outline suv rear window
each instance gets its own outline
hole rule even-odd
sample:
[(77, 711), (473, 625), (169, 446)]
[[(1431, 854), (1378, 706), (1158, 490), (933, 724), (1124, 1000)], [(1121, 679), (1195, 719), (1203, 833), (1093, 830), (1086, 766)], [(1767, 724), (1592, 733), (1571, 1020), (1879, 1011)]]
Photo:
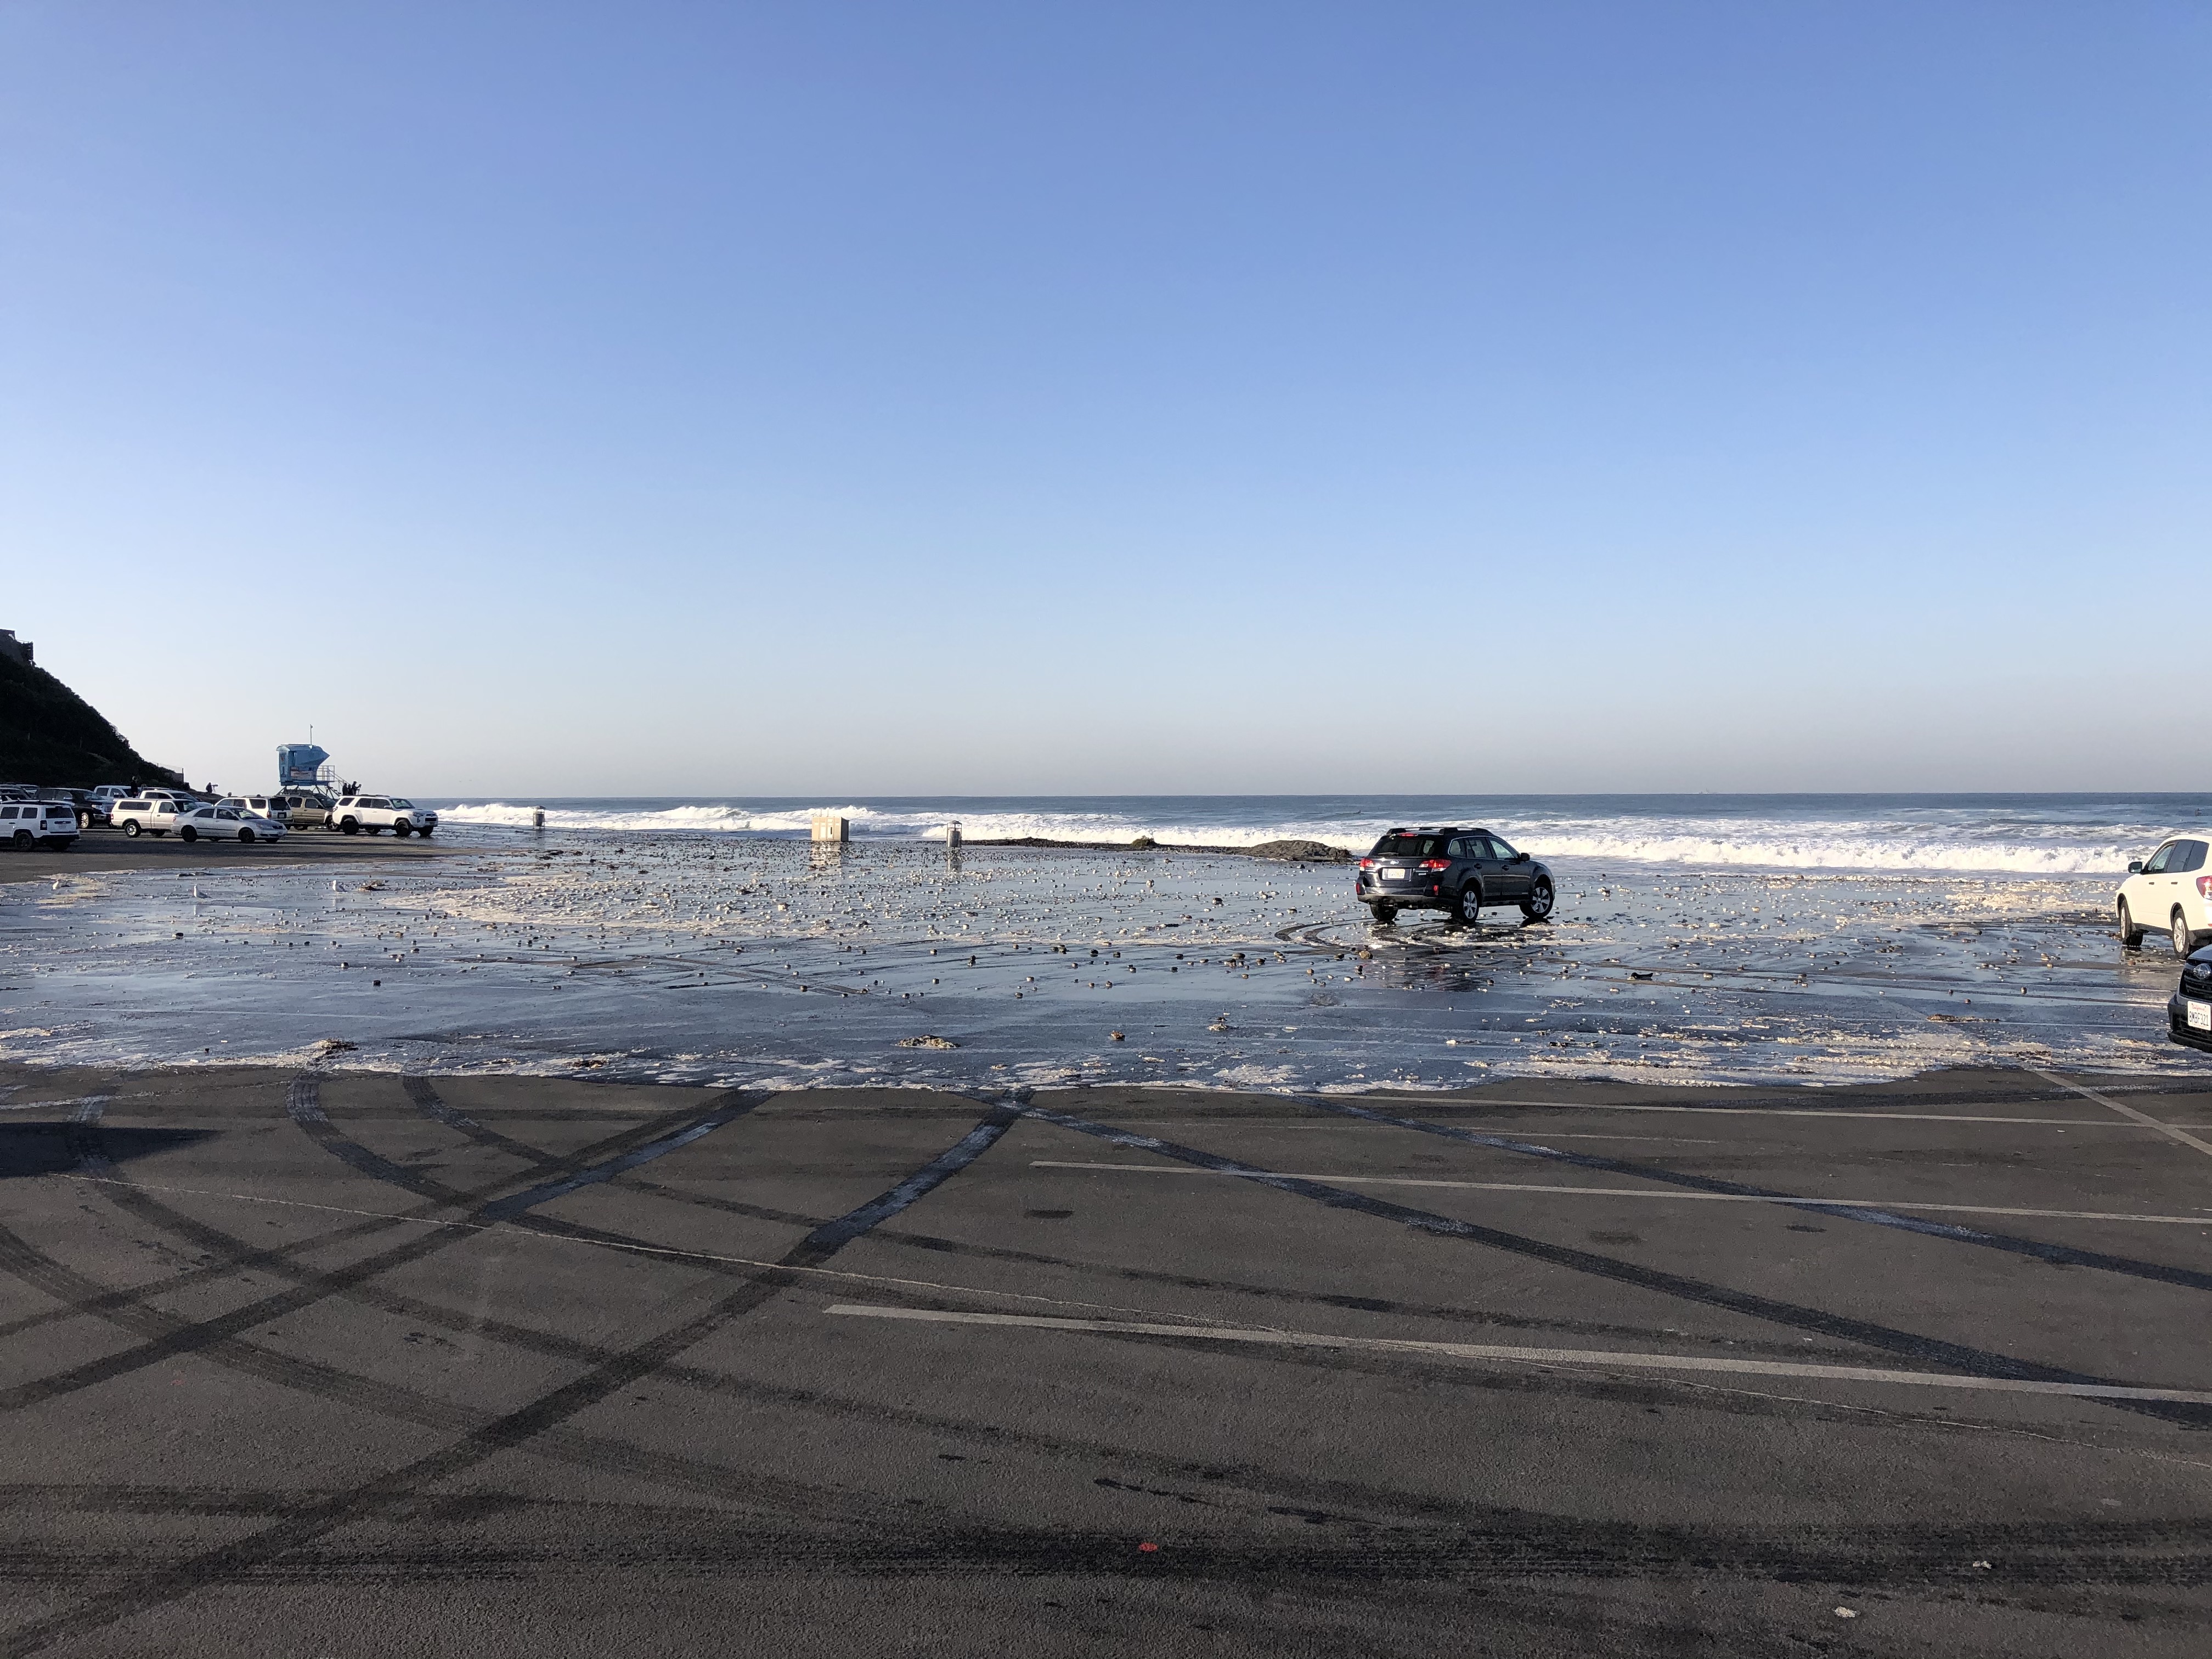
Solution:
[(1370, 856), (1382, 857), (1429, 857), (1439, 855), (1447, 837), (1437, 835), (1398, 834), (1381, 837)]

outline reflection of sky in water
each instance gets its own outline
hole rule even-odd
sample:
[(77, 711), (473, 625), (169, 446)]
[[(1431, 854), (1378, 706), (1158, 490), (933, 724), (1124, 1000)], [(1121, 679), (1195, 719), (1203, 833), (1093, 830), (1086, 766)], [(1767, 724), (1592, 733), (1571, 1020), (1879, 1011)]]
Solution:
[[(0, 889), (0, 1055), (33, 1061), (107, 1063), (304, 1060), (326, 1038), (357, 1044), (347, 1061), (413, 1069), (506, 1069), (694, 1081), (1043, 1083), (1088, 1078), (1260, 1087), (1456, 1086), (1500, 1077), (1597, 1075), (1668, 1081), (1853, 1080), (1905, 1075), (1938, 1065), (2019, 1060), (2081, 1068), (2193, 1070), (2205, 1062), (2163, 1038), (2173, 963), (2155, 943), (2129, 962), (2104, 919), (2112, 884), (2101, 879), (1698, 871), (1559, 860), (1562, 903), (1553, 925), (1526, 928), (1512, 909), (1468, 930), (1419, 911), (1377, 933), (1350, 898), (1351, 871), (1224, 858), (971, 848), (955, 869), (941, 848), (882, 843), (819, 850), (799, 842), (638, 836), (571, 840), (558, 856), (501, 848), (378, 871), (286, 870), (97, 875)], [(925, 1033), (953, 1039), (957, 1049), (899, 1046)]]

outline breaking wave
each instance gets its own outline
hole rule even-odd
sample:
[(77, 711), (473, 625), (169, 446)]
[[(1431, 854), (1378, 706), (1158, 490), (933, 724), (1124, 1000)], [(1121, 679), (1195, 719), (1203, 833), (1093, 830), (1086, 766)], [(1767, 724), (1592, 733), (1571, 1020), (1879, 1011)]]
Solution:
[(2207, 797), (2136, 798), (2100, 811), (2064, 797), (2043, 811), (2011, 799), (2002, 808), (1971, 804), (1905, 806), (1858, 814), (1796, 804), (1775, 811), (1773, 799), (1737, 798), (1746, 808), (1765, 804), (1768, 811), (1588, 811), (1589, 802), (1563, 797), (1406, 803), (1424, 809), (1389, 813), (1340, 810), (1352, 803), (1276, 798), (1199, 798), (965, 802), (955, 800), (843, 803), (581, 800), (537, 805), (498, 801), (440, 806), (446, 823), (492, 832), (530, 830), (541, 809), (547, 830), (601, 835), (661, 833), (805, 837), (817, 811), (843, 816), (856, 840), (941, 841), (954, 821), (968, 842), (1027, 839), (1124, 844), (1143, 836), (1163, 846), (1249, 847), (1279, 839), (1307, 839), (1362, 853), (1388, 828), (1417, 823), (1480, 823), (1541, 858), (1660, 865), (1860, 872), (1992, 873), (2049, 877), (2119, 873), (2182, 823), (2154, 817), (2144, 807), (2170, 808), (2177, 819), (2204, 825), (2212, 811)]

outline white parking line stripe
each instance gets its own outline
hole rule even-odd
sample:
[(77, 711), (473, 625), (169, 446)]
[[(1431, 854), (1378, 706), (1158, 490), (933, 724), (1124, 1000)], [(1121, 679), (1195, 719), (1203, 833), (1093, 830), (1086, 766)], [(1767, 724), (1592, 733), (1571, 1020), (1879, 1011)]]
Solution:
[(1303, 1180), (1339, 1185), (1390, 1186), (1679, 1200), (1775, 1204), (1795, 1207), (1812, 1206), (1950, 1212), (1988, 1215), (2196, 1225), (2212, 1229), (2212, 1212), (2196, 1216), (2091, 1212), (1867, 1199), (1824, 1199), (1787, 1194), (1747, 1194), (1474, 1181), (1437, 1178), (1261, 1171), (1243, 1171), (1097, 1162), (1032, 1160), (1029, 1167), (1181, 1176)]
[[(1460, 1103), (1595, 1111), (1690, 1113), (1737, 1116), (1762, 1115), (2060, 1127), (2113, 1127), (2108, 1120), (2072, 1120), (2030, 1117), (1861, 1111), (1831, 1109), (1784, 1109), (1592, 1102), (1572, 1102), (1485, 1098)], [(1394, 1103), (1420, 1103), (1433, 1105), (1437, 1097), (1374, 1094), (1354, 1098), (1386, 1100)], [(2142, 1121), (2148, 1127), (2163, 1127), (2146, 1116)]]
[(2020, 1393), (2212, 1405), (2212, 1392), (2042, 1381), (1704, 1356), (1539, 1348), (1346, 1336), (1261, 1328), (1091, 1320), (842, 1304), (826, 1308), (830, 1315), (1107, 1334), (1153, 1336), (1285, 1346), (1376, 1351), (1455, 1358), (1626, 1369), (1732, 1373)]
[(2068, 1090), (2207, 1155), (2212, 1155), (2212, 1145), (2179, 1127), (2161, 1121), (2098, 1092), (2072, 1083), (2052, 1074), (2031, 1066), (2026, 1068), (2049, 1082)]
[[(1623, 1132), (1565, 1133), (1547, 1127), (1541, 1131), (1547, 1141), (1579, 1139), (1613, 1142), (1632, 1141), (1677, 1146), (1738, 1146), (1741, 1139), (1666, 1135), (1644, 1135)], [(1267, 1132), (1343, 1132), (1344, 1123), (1334, 1121), (1267, 1121)], [(1209, 1121), (1202, 1118), (1143, 1116), (1134, 1115), (1117, 1121), (1132, 1127), (1150, 1125), (1162, 1127), (1182, 1128)], [(1453, 1127), (1501, 1133), (1527, 1133), (1531, 1127), (1524, 1123), (1453, 1119)], [(2080, 1121), (2084, 1126), (2120, 1127), (2106, 1119)]]

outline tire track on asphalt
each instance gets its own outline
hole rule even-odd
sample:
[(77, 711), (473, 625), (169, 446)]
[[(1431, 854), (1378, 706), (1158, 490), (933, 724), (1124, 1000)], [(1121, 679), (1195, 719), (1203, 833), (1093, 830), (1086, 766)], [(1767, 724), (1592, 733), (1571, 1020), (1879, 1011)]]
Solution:
[(1575, 1167), (1644, 1179), (1700, 1192), (1770, 1200), (1778, 1207), (1872, 1224), (2041, 1260), (2057, 1265), (2088, 1267), (2197, 1291), (2212, 1291), (2212, 1273), (1926, 1219), (1875, 1206), (1817, 1201), (1768, 1188), (1589, 1153), (1559, 1150), (1534, 1142), (1386, 1114), (1346, 1102), (1309, 1097), (1303, 1102), (1316, 1110)]
[[(0, 1391), (0, 1412), (16, 1410), (212, 1346), (270, 1321), (297, 1312), (404, 1265), (443, 1250), (500, 1220), (572, 1237), (613, 1239), (615, 1235), (513, 1211), (487, 1217), (485, 1212), (503, 1200), (478, 1201), (460, 1220), (473, 1225), (436, 1228), (340, 1268), (314, 1271), (289, 1287), (206, 1319), (178, 1322), (135, 1346)], [(63, 1298), (64, 1307), (118, 1322), (153, 1310), (148, 1288), (124, 1294), (71, 1274), (11, 1230), (0, 1225), (0, 1268)], [(103, 1176), (103, 1189), (118, 1206), (201, 1248), (220, 1252), (234, 1249), (239, 1241), (154, 1199), (118, 1174), (100, 1145), (96, 1116), (73, 1125), (80, 1158), (87, 1170)], [(358, 1148), (355, 1167), (382, 1165), (397, 1184), (444, 1207), (469, 1207), (472, 1195), (437, 1183)], [(216, 1278), (253, 1269), (283, 1273), (292, 1265), (266, 1250), (226, 1265)], [(769, 1095), (753, 1094), (707, 1115), (720, 1125), (753, 1109)], [(319, 1107), (299, 1095), (296, 1081), (289, 1104)], [(344, 1141), (324, 1119), (327, 1139)]]
[[(2075, 1586), (2193, 1588), (2212, 1583), (2212, 1563), (2201, 1528), (2185, 1525), (2160, 1538), (2057, 1526), (1843, 1529), (1572, 1525), (1532, 1516), (1528, 1524), (1389, 1529), (1339, 1524), (1349, 1517), (1285, 1510), (1279, 1516), (1307, 1523), (1296, 1532), (1240, 1535), (1156, 1526), (1158, 1510), (1139, 1525), (1168, 1543), (1152, 1561), (1129, 1548), (1129, 1528), (975, 1524), (930, 1532), (888, 1528), (847, 1538), (800, 1535), (714, 1514), (671, 1517), (668, 1531), (621, 1548), (594, 1533), (561, 1540), (483, 1544), (462, 1553), (422, 1546), (314, 1550), (307, 1543), (236, 1574), (254, 1586), (359, 1584), (367, 1577), (399, 1577), (409, 1583), (469, 1583), (553, 1573), (636, 1572), (744, 1580), (803, 1573), (889, 1576), (925, 1573), (1173, 1577), (1247, 1585), (1311, 1577), (1336, 1582), (1468, 1582), (1504, 1577), (1589, 1582), (1637, 1580), (1974, 1588)], [(65, 1584), (111, 1575), (143, 1563), (138, 1552), (26, 1544), (0, 1549), (0, 1581)], [(159, 1573), (189, 1573), (198, 1558), (176, 1554)], [(1650, 1651), (1632, 1642), (1620, 1652)]]
[[(289, 1259), (392, 1230), (395, 1226), (428, 1220), (449, 1205), (435, 1200), (408, 1211), (352, 1222), (323, 1233), (276, 1245), (248, 1245), (230, 1234), (214, 1235), (228, 1242), (220, 1247), (201, 1240), (199, 1248), (218, 1249), (220, 1258), (165, 1279), (127, 1290), (104, 1288), (95, 1304), (58, 1306), (0, 1324), (0, 1340), (83, 1314), (100, 1315), (107, 1310), (204, 1284), (234, 1273), (258, 1270), (283, 1271)], [(689, 1120), (689, 1110), (665, 1114), (625, 1127), (562, 1158), (549, 1158), (554, 1166), (581, 1168), (627, 1150), (641, 1136), (665, 1132)], [(102, 1188), (111, 1198), (122, 1188), (139, 1192), (106, 1158), (95, 1131), (100, 1114), (96, 1109), (79, 1113), (65, 1139), (82, 1168), (112, 1173), (115, 1186)], [(504, 1177), (462, 1194), (468, 1205), (480, 1204), (513, 1184), (512, 1177)], [(161, 1214), (145, 1213), (140, 1218), (168, 1230), (172, 1223), (190, 1225), (190, 1218), (159, 1206)]]
[[(1298, 1512), (1310, 1520), (1326, 1504), (1336, 1522), (1355, 1525), (1455, 1522), (1509, 1525), (1523, 1533), (1545, 1519), (1412, 1492), (1308, 1480), (1285, 1471), (1190, 1462), (1126, 1445), (1076, 1440), (988, 1423), (927, 1414), (856, 1397), (840, 1397), (672, 1364), (658, 1374), (665, 1382), (722, 1397), (800, 1410), (835, 1419), (855, 1418), (969, 1445), (1071, 1461), (1188, 1484), (1194, 1491), (1182, 1500), (1220, 1505), (1231, 1492), (1249, 1496), (1232, 1510), (1280, 1512), (1283, 1503), (1306, 1506)], [(781, 1514), (867, 1524), (852, 1504), (823, 1506), (818, 1489), (787, 1485), (768, 1492), (742, 1471), (639, 1451), (625, 1443), (600, 1441), (561, 1431), (532, 1445), (533, 1453), (603, 1472), (613, 1470), (728, 1500), (749, 1486), (745, 1497), (764, 1501)], [(470, 1328), (490, 1338), (579, 1363), (603, 1361), (608, 1352), (574, 1339), (492, 1322), (489, 1327), (454, 1313), (388, 1293), (373, 1284), (346, 1292), (352, 1298), (453, 1329)], [(424, 1414), (422, 1399), (397, 1390), (368, 1397), (348, 1373), (319, 1379), (303, 1376), (286, 1357), (261, 1353), (244, 1367), (275, 1382), (312, 1392), (331, 1392), (355, 1407), (429, 1425), (453, 1419)], [(1035, 1253), (972, 1247), (973, 1253), (1089, 1272), (1118, 1272)], [(970, 1247), (886, 1228), (877, 1235), (883, 1243), (970, 1253)], [(1203, 1288), (1270, 1294), (1270, 1287), (1236, 1285), (1182, 1275), (1144, 1273), (1141, 1277)], [(1610, 1383), (1569, 1392), (1644, 1399), (1651, 1389)], [(1370, 1308), (1367, 1300), (1281, 1292), (1294, 1299)], [(812, 1226), (815, 1218), (765, 1211), (761, 1217)], [(228, 1363), (236, 1356), (225, 1350), (206, 1357)], [(1929, 1419), (1929, 1426), (1957, 1425)]]
[[(874, 1505), (844, 1495), (825, 1504), (826, 1490), (760, 1474), (755, 1470), (652, 1451), (622, 1440), (556, 1429), (532, 1444), (532, 1453), (601, 1473), (641, 1478), (695, 1493), (816, 1519), (860, 1521)], [(235, 1335), (196, 1346), (195, 1356), (244, 1376), (390, 1420), (456, 1435), (477, 1431), (497, 1414), (349, 1371), (313, 1358), (271, 1349)], [(0, 1267), (56, 1294), (91, 1282), (0, 1232)], [(190, 1321), (143, 1306), (107, 1316), (108, 1322), (150, 1340), (192, 1328)], [(603, 1364), (617, 1352), (572, 1340), (565, 1342), (514, 1342), (517, 1347), (575, 1363)], [(446, 1328), (474, 1332), (483, 1322), (449, 1315)]]
[(34, 1620), (5, 1638), (6, 1659), (24, 1659), (60, 1641), (81, 1637), (208, 1586), (228, 1581), (276, 1561), (340, 1528), (386, 1514), (407, 1504), (422, 1486), (444, 1480), (560, 1428), (571, 1418), (665, 1364), (707, 1337), (801, 1280), (784, 1269), (817, 1267), (875, 1225), (908, 1207), (972, 1164), (1023, 1116), (1021, 1105), (995, 1104), (966, 1136), (881, 1195), (810, 1232), (772, 1267), (749, 1273), (747, 1282), (673, 1328), (611, 1357), (579, 1376), (372, 1481), (310, 1505), (248, 1536), (157, 1571), (75, 1607)]
[[(1447, 1318), (1465, 1317), (1455, 1310), (1414, 1308), (1358, 1297), (1334, 1297), (1175, 1274), (1090, 1264), (1036, 1253), (969, 1244), (885, 1227), (877, 1235), (880, 1242), (900, 1246), (1176, 1285), (1375, 1312), (1407, 1312)], [(602, 1362), (611, 1351), (586, 1340), (442, 1307), (368, 1282), (340, 1290), (343, 1298), (442, 1330), (482, 1337), (516, 1349), (580, 1365)], [(439, 1422), (420, 1397), (402, 1391), (373, 1395), (348, 1373), (293, 1364), (289, 1357), (252, 1347), (225, 1345), (204, 1352), (203, 1357), (238, 1366), (267, 1381), (420, 1424)], [(975, 1440), (974, 1425), (951, 1419), (913, 1419), (857, 1398), (829, 1399), (803, 1391), (784, 1391), (686, 1367), (673, 1367), (661, 1374), (666, 1382), (711, 1395), (776, 1402), (811, 1413), (895, 1421), (924, 1433)], [(135, 1211), (151, 1224), (181, 1231), (198, 1247), (244, 1255), (235, 1237), (169, 1211), (149, 1199)], [(822, 1224), (822, 1218), (685, 1193), (635, 1179), (627, 1187), (811, 1230)], [(62, 1297), (90, 1286), (88, 1281), (61, 1277), (68, 1272), (49, 1258), (31, 1262), (19, 1255), (15, 1262), (26, 1277), (42, 1273), (48, 1293)], [(1133, 1447), (1084, 1443), (1079, 1455), (1123, 1467), (1148, 1468), (1157, 1460)], [(1658, 1342), (1661, 1334), (1640, 1328), (1506, 1319), (1512, 1328), (1569, 1328), (1582, 1334), (1627, 1335)], [(1355, 1357), (1300, 1354), (1279, 1357), (1301, 1366), (1367, 1371), (1379, 1370)], [(79, 1304), (100, 1312), (132, 1305), (131, 1292), (105, 1291)], [(1613, 1398), (1625, 1392), (1622, 1384), (1603, 1383), (1566, 1386), (1566, 1391)], [(1272, 1495), (1312, 1500), (1313, 1492), (1285, 1488), (1279, 1476), (1261, 1482)], [(1386, 1510), (1402, 1510), (1411, 1498), (1376, 1491), (1369, 1500)], [(278, 1261), (267, 1270), (304, 1279), (311, 1271)], [(610, 1468), (605, 1448), (576, 1458)], [(179, 1281), (170, 1280), (135, 1293), (141, 1298), (155, 1295)], [(1625, 1390), (1643, 1400), (1650, 1390), (1631, 1384)], [(1804, 1350), (1775, 1346), (1775, 1352), (1802, 1358)], [(1465, 1387), (1469, 1380), (1453, 1372), (1450, 1381)], [(538, 1153), (540, 1162), (556, 1163), (549, 1154)]]
[[(1436, 1236), (1457, 1238), (1652, 1292), (1942, 1365), (1954, 1370), (1985, 1376), (2119, 1387), (2137, 1386), (2118, 1379), (2051, 1366), (1794, 1304), (1421, 1210), (1301, 1177), (1271, 1172), (1220, 1156), (1031, 1105), (1028, 1115), (1114, 1144), (1243, 1177), (1251, 1185), (1269, 1187), (1343, 1211), (1364, 1214)], [(2212, 1427), (2212, 1408), (2178, 1403), (2098, 1400), (2097, 1404), (2194, 1427)]]

